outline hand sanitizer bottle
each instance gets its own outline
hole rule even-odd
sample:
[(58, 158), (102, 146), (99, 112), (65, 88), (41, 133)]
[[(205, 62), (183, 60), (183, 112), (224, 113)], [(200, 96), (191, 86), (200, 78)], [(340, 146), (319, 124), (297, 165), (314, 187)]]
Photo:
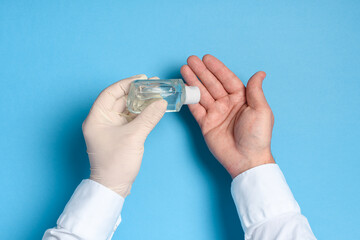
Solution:
[(148, 105), (157, 100), (162, 99), (166, 100), (168, 102), (167, 111), (165, 112), (179, 112), (183, 104), (197, 104), (200, 100), (200, 91), (198, 87), (190, 86), (185, 86), (185, 85), (182, 79), (169, 79), (167, 80), (136, 80), (131, 83), (129, 92), (127, 100), (127, 107), (130, 112), (137, 114), (147, 107)]

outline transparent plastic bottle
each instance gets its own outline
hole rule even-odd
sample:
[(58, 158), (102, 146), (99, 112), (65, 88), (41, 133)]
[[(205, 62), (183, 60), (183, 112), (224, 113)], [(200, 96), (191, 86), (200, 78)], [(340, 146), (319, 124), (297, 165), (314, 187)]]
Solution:
[(185, 85), (182, 79), (169, 79), (167, 80), (136, 80), (131, 83), (129, 92), (127, 100), (127, 107), (130, 112), (138, 114), (150, 104), (155, 101), (161, 99), (168, 101), (167, 112), (179, 112), (183, 104), (194, 104), (200, 102), (200, 91), (198, 87), (190, 86), (185, 86)]

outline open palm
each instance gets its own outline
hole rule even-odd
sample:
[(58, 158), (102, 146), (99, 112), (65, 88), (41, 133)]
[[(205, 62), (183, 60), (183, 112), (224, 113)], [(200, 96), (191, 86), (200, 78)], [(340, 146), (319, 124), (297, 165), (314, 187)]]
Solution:
[(262, 91), (262, 82), (265, 77), (265, 72), (258, 72), (251, 77), (246, 88), (237, 76), (226, 67), (221, 61), (210, 55), (205, 55), (202, 60), (195, 56), (189, 57), (186, 65), (181, 68), (181, 73), (188, 85), (200, 87), (201, 97), (200, 103), (189, 106), (191, 112), (198, 123), (201, 129), (209, 149), (218, 160), (227, 170), (233, 178), (239, 174), (253, 167), (268, 163), (274, 162), (270, 148), (271, 139), (274, 117)]

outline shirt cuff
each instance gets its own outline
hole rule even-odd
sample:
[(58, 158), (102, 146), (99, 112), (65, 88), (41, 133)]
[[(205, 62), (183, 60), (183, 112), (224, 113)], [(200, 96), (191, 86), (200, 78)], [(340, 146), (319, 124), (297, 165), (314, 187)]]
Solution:
[(73, 194), (66, 206), (63, 212), (57, 221), (58, 227), (66, 229), (70, 232), (84, 239), (111, 239), (114, 232), (121, 221), (121, 217), (120, 215), (124, 201), (124, 198), (102, 185), (94, 181), (88, 179), (82, 181)]
[(300, 209), (290, 190), (282, 173), (277, 164), (266, 164), (248, 170), (234, 178), (231, 185), (231, 191), (244, 232), (247, 233), (253, 228), (270, 219), (285, 213), (300, 213)]

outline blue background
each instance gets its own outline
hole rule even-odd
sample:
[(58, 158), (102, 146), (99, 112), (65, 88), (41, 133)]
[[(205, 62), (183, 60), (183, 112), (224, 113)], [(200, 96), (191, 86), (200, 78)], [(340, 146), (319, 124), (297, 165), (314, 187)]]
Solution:
[[(210, 53), (219, 58), (245, 82), (255, 71), (264, 70), (268, 74), (264, 84), (265, 93), (275, 115), (272, 151), (312, 228), (318, 239), (352, 239), (360, 234), (358, 223), (360, 212), (359, 206), (360, 160), (359, 156), (360, 84), (359, 76), (360, 56), (360, 1), (311, 1), (182, 1), (0, 1), (0, 134), (1, 157), (0, 180), (0, 239), (40, 239), (46, 229), (55, 226), (56, 220), (79, 182), (89, 176), (89, 165), (81, 129), (81, 125), (98, 93), (104, 88), (117, 80), (141, 73), (165, 79), (179, 77), (179, 69), (188, 56)], [(123, 220), (113, 239), (243, 239), (243, 234), (229, 190), (231, 179), (208, 151), (199, 130), (188, 109), (184, 108), (181, 113), (168, 113), (148, 138), (142, 167), (131, 194), (126, 200), (122, 215)]]

